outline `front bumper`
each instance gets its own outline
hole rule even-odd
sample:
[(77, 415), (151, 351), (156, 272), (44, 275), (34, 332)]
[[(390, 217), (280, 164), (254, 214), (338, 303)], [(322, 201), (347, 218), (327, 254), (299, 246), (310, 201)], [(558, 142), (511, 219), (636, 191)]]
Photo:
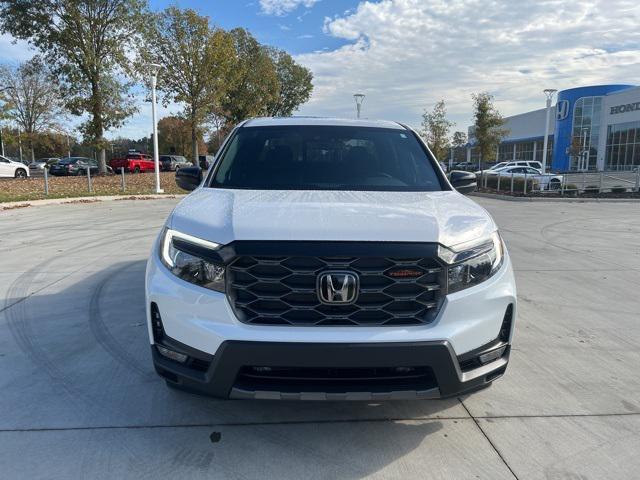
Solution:
[[(156, 370), (170, 384), (185, 390), (223, 398), (293, 400), (352, 400), (375, 401), (445, 398), (477, 390), (489, 384), (504, 373), (509, 359), (509, 345), (498, 341), (478, 351), (466, 361), (456, 357), (451, 345), (446, 341), (385, 344), (374, 343), (360, 344), (281, 343), (261, 342), (225, 341), (213, 357), (168, 339), (162, 343), (173, 349), (189, 354), (189, 360), (183, 365), (164, 357), (152, 346), (153, 359)], [(483, 352), (494, 351), (498, 345), (504, 347), (504, 353), (495, 361), (467, 370), (464, 366)]]
[[(516, 313), (516, 290), (508, 252), (501, 270), (482, 284), (446, 296), (435, 320), (428, 324), (415, 326), (377, 327), (356, 326), (318, 327), (254, 325), (239, 322), (225, 295), (184, 282), (170, 273), (158, 259), (156, 245), (148, 263), (146, 279), (146, 300), (149, 332), (155, 368), (168, 383), (187, 390), (224, 398), (366, 400), (421, 398), (438, 398), (456, 395), (483, 387), (503, 374), (507, 366)], [(162, 323), (162, 337), (158, 343), (190, 357), (184, 365), (166, 358), (158, 352), (152, 321), (152, 305), (158, 309)], [(370, 371), (380, 369), (396, 369), (400, 367), (418, 368), (424, 374), (419, 383), (400, 378), (389, 383), (387, 377), (378, 379)], [(253, 375), (253, 383), (247, 381), (246, 368), (289, 368), (289, 382), (279, 382)], [(337, 369), (347, 377), (328, 382), (306, 382), (305, 378), (317, 376), (325, 379), (328, 369)], [(479, 354), (505, 346), (502, 356), (485, 364), (477, 361)], [(368, 371), (344, 372), (350, 369), (364, 369)], [(298, 375), (299, 369), (309, 369)]]

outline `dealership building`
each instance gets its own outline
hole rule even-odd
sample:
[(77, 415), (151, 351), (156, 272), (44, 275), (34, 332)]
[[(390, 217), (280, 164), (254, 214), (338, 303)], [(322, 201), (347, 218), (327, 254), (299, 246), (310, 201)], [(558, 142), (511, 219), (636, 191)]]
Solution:
[[(557, 92), (556, 105), (551, 107), (551, 119), (549, 123), (547, 163), (553, 171), (630, 171), (640, 167), (640, 87), (631, 85), (601, 85), (573, 88)], [(523, 160), (536, 160), (542, 162), (546, 112), (545, 108), (521, 114), (507, 117), (504, 127), (508, 132), (500, 143), (495, 160), (500, 161)], [(469, 129), (468, 161), (477, 161), (477, 149), (473, 148), (473, 129)]]

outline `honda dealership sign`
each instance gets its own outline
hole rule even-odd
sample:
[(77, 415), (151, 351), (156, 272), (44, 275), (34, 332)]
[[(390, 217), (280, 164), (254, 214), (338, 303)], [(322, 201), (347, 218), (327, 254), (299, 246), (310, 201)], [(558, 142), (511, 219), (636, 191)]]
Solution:
[(610, 107), (610, 113), (611, 115), (615, 114), (619, 114), (629, 112), (636, 111), (640, 111), (640, 102), (634, 102), (636, 103), (631, 103), (614, 106)]

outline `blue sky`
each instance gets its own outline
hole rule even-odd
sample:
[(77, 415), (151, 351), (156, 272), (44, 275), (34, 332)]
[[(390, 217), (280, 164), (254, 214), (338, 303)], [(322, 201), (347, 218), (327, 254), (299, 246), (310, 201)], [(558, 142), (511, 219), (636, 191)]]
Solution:
[[(238, 0), (150, 0), (152, 9), (161, 9), (171, 4), (191, 8), (210, 17), (212, 24), (228, 29), (239, 26), (247, 28), (262, 42), (285, 49), (313, 72), (315, 88), (311, 100), (300, 108), (299, 114), (350, 117), (356, 113), (352, 93), (366, 93), (363, 111), (365, 117), (396, 120), (419, 127), (423, 110), (430, 109), (440, 98), (446, 101), (449, 117), (456, 123), (455, 130), (465, 130), (472, 121), (471, 93), (486, 91), (494, 95), (498, 109), (506, 116), (544, 107), (543, 89), (611, 83), (640, 84), (640, 3), (636, 0), (546, 0), (530, 1), (498, 0)], [(121, 129), (109, 134), (136, 137), (148, 134), (150, 125), (150, 104), (140, 102), (140, 112)], [(29, 58), (33, 53), (22, 43), (13, 46), (10, 36), (0, 36), (0, 61), (15, 62)], [(181, 110), (179, 104), (160, 109), (161, 116)]]
[[(355, 8), (360, 3), (356, 0), (324, 0), (316, 2), (310, 7), (305, 7), (303, 2), (290, 2), (294, 6), (289, 10), (280, 12), (264, 8), (259, 0), (215, 0), (211, 1), (193, 0), (182, 0), (177, 2), (169, 0), (153, 0), (149, 3), (153, 9), (162, 9), (174, 4), (182, 8), (192, 8), (202, 15), (208, 16), (213, 24), (226, 29), (241, 27), (249, 29), (260, 42), (280, 47), (293, 54), (305, 53), (325, 49), (334, 49), (344, 45), (347, 41), (323, 34), (323, 24), (325, 17), (330, 17)], [(285, 2), (262, 2), (267, 6)]]

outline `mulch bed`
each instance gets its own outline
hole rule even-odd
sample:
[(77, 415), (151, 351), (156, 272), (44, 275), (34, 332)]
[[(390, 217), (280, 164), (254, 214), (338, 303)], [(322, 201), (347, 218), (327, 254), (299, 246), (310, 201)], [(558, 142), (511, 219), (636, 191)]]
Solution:
[[(0, 178), (0, 202), (9, 202), (33, 200), (52, 198), (64, 198), (119, 195), (129, 196), (155, 194), (155, 173), (141, 173), (139, 174), (125, 174), (126, 190), (122, 191), (120, 175), (92, 176), (92, 194), (88, 190), (87, 177), (61, 177), (49, 176), (49, 195), (44, 194), (44, 177), (34, 177), (23, 179)], [(182, 194), (187, 193), (175, 184), (175, 172), (161, 172), (161, 188), (168, 194)]]

